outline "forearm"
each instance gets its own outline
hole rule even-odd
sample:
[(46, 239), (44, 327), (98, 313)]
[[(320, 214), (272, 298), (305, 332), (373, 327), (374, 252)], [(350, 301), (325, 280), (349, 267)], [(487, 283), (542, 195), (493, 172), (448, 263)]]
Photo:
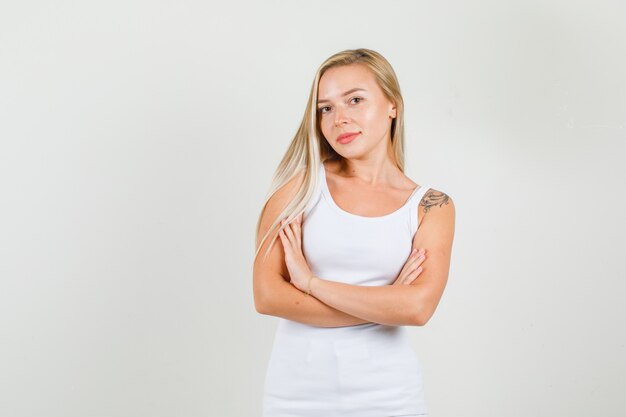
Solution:
[(420, 325), (419, 313), (419, 287), (412, 285), (362, 286), (346, 284), (325, 279), (315, 276), (311, 282), (311, 294), (324, 304), (350, 315), (372, 322), (389, 325)]
[(332, 307), (322, 302), (318, 299), (299, 290), (295, 286), (284, 280), (273, 285), (270, 291), (272, 299), (266, 300), (263, 314), (271, 315), (306, 324), (322, 327), (341, 327), (368, 323), (369, 321), (356, 317)]

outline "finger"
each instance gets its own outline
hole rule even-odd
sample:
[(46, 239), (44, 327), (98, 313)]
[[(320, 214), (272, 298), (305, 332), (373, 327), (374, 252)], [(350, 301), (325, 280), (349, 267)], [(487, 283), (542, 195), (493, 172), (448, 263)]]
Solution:
[(285, 226), (284, 230), (286, 235), (289, 239), (290, 243), (293, 245), (295, 245), (295, 238), (293, 232), (291, 228), (291, 224), (289, 223)]
[(422, 263), (423, 262), (425, 258), (425, 254), (417, 252), (418, 253), (415, 253), (407, 263), (408, 265), (412, 266), (417, 263), (418, 265)]
[(289, 240), (283, 231), (281, 231), (280, 234), (285, 258), (285, 262), (290, 262), (290, 260), (293, 256), (293, 249)]
[(419, 269), (421, 273), (421, 269), (422, 267), (420, 265), (421, 261), (419, 262), (415, 259), (406, 264), (406, 271), (402, 279), (402, 283), (409, 283), (413, 281), (414, 277), (412, 277), (417, 271)]
[(413, 263), (411, 259), (405, 263), (399, 275), (399, 280), (403, 280), (410, 271), (413, 264)]
[(280, 228), (279, 229), (278, 233), (280, 238), (281, 238), (281, 240), (287, 239), (287, 237), (285, 233), (284, 229)]
[(292, 244), (295, 250), (301, 247), (300, 234), (300, 230), (298, 226), (297, 225), (295, 220), (292, 221), (292, 222), (288, 224), (287, 228), (290, 238)]
[(411, 267), (411, 271), (414, 271), (419, 268), (422, 268), (421, 264), (422, 264), (426, 257), (422, 256), (420, 257), (414, 261)]
[(392, 284), (393, 285), (405, 284), (409, 284), (415, 280), (423, 270), (423, 268), (421, 265), (426, 258), (426, 250), (423, 248), (416, 250), (414, 249), (409, 256), (400, 273)]
[(286, 235), (285, 237), (283, 230), (279, 229), (279, 232), (278, 232), (281, 242), (283, 246), (284, 249), (287, 244), (286, 239)]
[(407, 278), (408, 276), (411, 272), (412, 271), (410, 265), (405, 265), (397, 280), (401, 285)]
[(288, 229), (291, 234), (290, 233), (290, 238), (293, 246), (296, 248), (300, 247), (300, 235), (299, 230), (295, 224), (295, 222), (293, 222), (288, 225)]
[(284, 219), (281, 223), (281, 228), (279, 228), (279, 235), (283, 244), (284, 245), (290, 244), (289, 243), (289, 239), (286, 233), (286, 227), (282, 227), (284, 224)]
[(407, 274), (410, 266), (407, 264), (405, 264), (400, 273), (397, 280), (400, 281), (402, 281)]
[(301, 228), (300, 224), (298, 220), (297, 220), (292, 223), (292, 228), (294, 235), (296, 239), (296, 243), (299, 247), (301, 244)]
[(401, 271), (400, 275), (404, 275), (410, 271), (412, 266), (414, 265), (416, 259), (417, 259), (419, 253), (417, 250), (416, 252), (412, 252), (408, 259), (405, 263)]
[(403, 284), (407, 285), (413, 282), (419, 275), (422, 271), (424, 269), (420, 266), (409, 274), (403, 283)]
[(414, 253), (413, 256), (415, 258), (419, 258), (423, 256), (426, 256), (426, 249), (422, 248)]
[(298, 220), (298, 218), (294, 218), (290, 224), (292, 228), (292, 230), (296, 231), (300, 226)]

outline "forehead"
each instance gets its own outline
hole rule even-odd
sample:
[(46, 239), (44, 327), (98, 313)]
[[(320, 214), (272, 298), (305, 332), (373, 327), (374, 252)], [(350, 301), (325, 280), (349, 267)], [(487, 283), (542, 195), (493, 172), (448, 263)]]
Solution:
[(318, 97), (320, 100), (338, 97), (343, 93), (353, 88), (362, 88), (370, 92), (376, 92), (379, 88), (374, 76), (368, 68), (363, 65), (353, 64), (344, 66), (334, 67), (327, 70), (320, 79), (318, 87)]

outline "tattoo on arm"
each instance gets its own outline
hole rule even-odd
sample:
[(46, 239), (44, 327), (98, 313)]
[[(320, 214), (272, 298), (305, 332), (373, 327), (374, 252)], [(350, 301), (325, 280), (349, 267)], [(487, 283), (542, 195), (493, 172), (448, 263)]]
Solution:
[(436, 205), (440, 207), (445, 204), (448, 204), (449, 200), (449, 196), (445, 193), (430, 189), (425, 195), (420, 203), (421, 206), (424, 207), (424, 213), (428, 212), (430, 208)]

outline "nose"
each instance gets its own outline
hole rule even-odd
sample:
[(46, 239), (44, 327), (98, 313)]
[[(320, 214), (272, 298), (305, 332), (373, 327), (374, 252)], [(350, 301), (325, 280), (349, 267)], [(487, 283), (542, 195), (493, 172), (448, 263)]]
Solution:
[(340, 106), (339, 105), (336, 109), (335, 114), (335, 126), (339, 126), (348, 122), (349, 118), (346, 113), (344, 109)]

